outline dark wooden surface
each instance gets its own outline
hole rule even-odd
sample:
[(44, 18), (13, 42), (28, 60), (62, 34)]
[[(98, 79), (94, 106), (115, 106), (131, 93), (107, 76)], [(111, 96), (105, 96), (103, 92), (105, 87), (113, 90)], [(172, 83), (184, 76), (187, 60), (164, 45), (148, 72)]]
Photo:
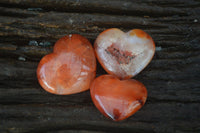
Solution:
[[(200, 21), (200, 0), (170, 0), (166, 1), (150, 0), (137, 1), (129, 0), (120, 1), (120, 0), (52, 0), (0, 0), (0, 132), (4, 133), (22, 133), (20, 132), (49, 133), (101, 133), (110, 132), (115, 133), (119, 132), (126, 133), (199, 133), (200, 131)], [(93, 43), (98, 34), (104, 30), (111, 27), (116, 27), (126, 31), (136, 28), (141, 28), (150, 34), (156, 42), (156, 53), (152, 61), (145, 70), (134, 78), (144, 83), (148, 90), (148, 98), (147, 102), (142, 109), (131, 117), (121, 122), (113, 122), (104, 117), (95, 107), (91, 100), (89, 91), (78, 94), (66, 96), (59, 96), (50, 94), (44, 91), (37, 82), (36, 73), (37, 64), (42, 57), (52, 51), (52, 47), (56, 40), (67, 34), (73, 33), (77, 33), (86, 37)], [(106, 73), (98, 63), (97, 76)]]

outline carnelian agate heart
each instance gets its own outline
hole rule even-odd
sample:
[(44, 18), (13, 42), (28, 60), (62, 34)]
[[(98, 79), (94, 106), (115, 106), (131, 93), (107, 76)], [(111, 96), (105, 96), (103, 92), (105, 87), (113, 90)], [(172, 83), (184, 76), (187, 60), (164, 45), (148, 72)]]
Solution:
[(53, 53), (49, 54), (44, 57), (43, 57), (38, 66), (37, 73), (37, 75), (40, 85), (47, 91), (54, 94), (58, 94), (62, 95), (78, 93), (89, 89), (89, 87), (96, 74), (96, 61), (94, 53), (94, 51), (91, 44), (87, 39), (80, 35), (76, 34), (74, 34), (67, 36), (63, 37), (56, 42)]
[(108, 73), (116, 76), (121, 79), (126, 79), (130, 78), (134, 76), (144, 69), (151, 60), (155, 52), (155, 46), (154, 42), (150, 36), (148, 34), (141, 30), (137, 29), (132, 30), (126, 33), (116, 28), (113, 28), (106, 30), (99, 35), (96, 40), (94, 45), (97, 58), (100, 63), (103, 67)]
[(119, 80), (118, 78), (111, 75), (102, 75), (94, 80), (92, 84), (91, 83), (90, 91), (93, 102), (98, 109), (102, 113), (107, 117), (110, 118), (115, 121), (119, 121), (127, 118), (133, 114), (141, 108), (144, 104), (146, 100), (147, 96), (147, 92), (146, 88), (143, 84), (138, 81), (134, 80), (135, 79)]

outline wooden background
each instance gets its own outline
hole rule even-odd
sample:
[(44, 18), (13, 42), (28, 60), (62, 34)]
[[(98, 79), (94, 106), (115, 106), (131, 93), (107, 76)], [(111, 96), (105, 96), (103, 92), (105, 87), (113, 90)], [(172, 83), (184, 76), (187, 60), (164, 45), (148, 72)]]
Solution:
[[(151, 0), (120, 0), (35, 0), (0, 0), (0, 133), (19, 133), (23, 132), (44, 133), (102, 133), (109, 132), (116, 133), (120, 132), (125, 133), (200, 133), (200, 0), (169, 0), (165, 1)], [(135, 78), (145, 84), (148, 90), (148, 99), (143, 108), (131, 117), (121, 122), (113, 122), (104, 117), (95, 107), (91, 100), (89, 91), (78, 94), (66, 96), (59, 96), (48, 93), (43, 90), (37, 82), (36, 73), (37, 65), (41, 58), (52, 51), (52, 47), (57, 39), (65, 35), (72, 33), (77, 33), (86, 37), (93, 43), (98, 34), (104, 30), (111, 27), (116, 27), (126, 31), (136, 28), (142, 29), (149, 33), (155, 41), (156, 45), (156, 53), (150, 65)], [(98, 63), (97, 76), (104, 74), (105, 72)]]

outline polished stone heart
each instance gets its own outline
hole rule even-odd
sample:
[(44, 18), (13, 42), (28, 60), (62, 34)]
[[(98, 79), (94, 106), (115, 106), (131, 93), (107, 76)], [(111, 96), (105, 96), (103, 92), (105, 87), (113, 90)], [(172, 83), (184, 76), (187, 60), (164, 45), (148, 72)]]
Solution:
[(141, 30), (137, 29), (132, 30), (126, 33), (116, 28), (114, 28), (106, 30), (99, 35), (96, 40), (94, 45), (97, 58), (100, 63), (103, 67), (108, 73), (116, 76), (121, 79), (127, 79), (132, 77), (136, 75), (144, 69), (149, 63), (152, 59), (155, 52), (155, 46), (154, 42), (150, 36), (148, 34)]
[(119, 121), (127, 118), (133, 114), (141, 108), (144, 104), (146, 100), (147, 96), (147, 92), (146, 88), (143, 84), (138, 81), (134, 80), (135, 79), (120, 80), (116, 77), (111, 75), (102, 75), (94, 80), (92, 84), (91, 83), (90, 91), (93, 102), (100, 112), (107, 117), (110, 118), (115, 121)]
[(37, 73), (37, 75), (40, 85), (47, 91), (54, 94), (58, 94), (62, 95), (78, 93), (89, 89), (89, 87), (96, 74), (96, 61), (94, 53), (94, 51), (90, 42), (85, 38), (84, 37), (77, 34), (73, 34), (68, 36), (63, 37), (57, 41), (54, 47), (53, 53), (47, 55), (42, 58), (38, 66)]

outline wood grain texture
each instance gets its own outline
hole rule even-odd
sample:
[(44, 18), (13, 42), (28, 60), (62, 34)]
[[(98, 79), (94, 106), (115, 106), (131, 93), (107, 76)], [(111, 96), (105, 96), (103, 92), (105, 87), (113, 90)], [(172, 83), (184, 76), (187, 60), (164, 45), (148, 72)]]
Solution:
[[(150, 133), (200, 133), (200, 37), (200, 0), (170, 0), (166, 1), (150, 0), (137, 1), (127, 0), (122, 1), (116, 0), (96, 0), (94, 1), (86, 0), (2, 0), (0, 2), (0, 132), (11, 133), (31, 132), (52, 133), (101, 133), (110, 132), (115, 133), (119, 132)], [(121, 122), (113, 122), (107, 119), (96, 109), (91, 100), (89, 91), (78, 94), (66, 96), (60, 96), (49, 94), (42, 89), (37, 82), (36, 73), (37, 64), (42, 57), (52, 51), (52, 47), (57, 39), (67, 34), (75, 33), (80, 34), (86, 37), (93, 43), (98, 34), (104, 30), (113, 27), (119, 28), (125, 31), (136, 28), (142, 29), (151, 35), (155, 42), (157, 51), (151, 63), (138, 75), (134, 78), (140, 81), (147, 87), (148, 93), (148, 97), (147, 102), (141, 110), (128, 119)], [(97, 70), (97, 76), (101, 75), (106, 73), (98, 63)]]

